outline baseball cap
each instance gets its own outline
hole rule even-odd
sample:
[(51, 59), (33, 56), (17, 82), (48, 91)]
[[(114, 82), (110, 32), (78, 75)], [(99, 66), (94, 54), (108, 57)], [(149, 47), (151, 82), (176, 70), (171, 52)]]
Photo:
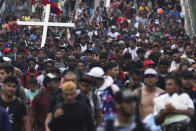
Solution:
[(11, 62), (11, 59), (8, 57), (3, 57), (3, 61), (7, 62)]
[(87, 54), (93, 54), (93, 51), (88, 49), (84, 52)]
[(87, 75), (98, 78), (104, 78), (104, 72), (102, 68), (100, 67), (93, 67), (87, 74)]
[(87, 75), (82, 76), (79, 80), (80, 82), (91, 83), (92, 83), (92, 82), (89, 76)]
[(144, 73), (144, 75), (157, 75), (157, 71), (151, 68), (148, 68)]
[(50, 78), (51, 79), (57, 78), (56, 77), (56, 75), (52, 74), (53, 73), (48, 73), (46, 76)]
[(127, 102), (136, 101), (138, 100), (138, 97), (134, 95), (130, 89), (123, 89), (117, 92), (116, 93), (114, 97), (115, 102), (119, 103), (123, 102)]
[(120, 39), (119, 44), (125, 44), (125, 41), (121, 40)]
[(147, 61), (144, 61), (143, 67), (150, 65), (155, 65), (154, 61), (150, 60), (145, 60)]
[(60, 78), (55, 75), (51, 73), (50, 73), (46, 74), (46, 76), (44, 78), (43, 84), (45, 85), (50, 82), (53, 81), (61, 80), (59, 79)]
[(12, 50), (9, 48), (5, 48), (3, 51), (4, 55), (6, 53), (8, 53)]
[(111, 26), (111, 29), (116, 29), (116, 27), (115, 26)]
[(155, 24), (159, 24), (159, 20), (157, 18), (155, 21)]

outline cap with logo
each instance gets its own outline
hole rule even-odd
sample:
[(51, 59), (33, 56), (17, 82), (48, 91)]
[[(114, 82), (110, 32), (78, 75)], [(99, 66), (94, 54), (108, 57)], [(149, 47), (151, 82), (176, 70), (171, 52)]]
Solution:
[(150, 60), (145, 60), (147, 61), (144, 61), (143, 67), (145, 67), (149, 65), (155, 65), (154, 61)]

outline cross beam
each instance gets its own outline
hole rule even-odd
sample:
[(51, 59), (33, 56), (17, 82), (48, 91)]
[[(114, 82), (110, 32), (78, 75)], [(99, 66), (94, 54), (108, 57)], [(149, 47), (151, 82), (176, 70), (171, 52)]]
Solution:
[(44, 22), (31, 22), (21, 21), (17, 21), (17, 24), (20, 25), (39, 26), (43, 26), (43, 31), (42, 38), (41, 47), (44, 47), (46, 41), (47, 33), (48, 26), (64, 27), (75, 27), (75, 24), (73, 23), (61, 23), (53, 22), (49, 22), (50, 8), (50, 4), (47, 4), (46, 9)]

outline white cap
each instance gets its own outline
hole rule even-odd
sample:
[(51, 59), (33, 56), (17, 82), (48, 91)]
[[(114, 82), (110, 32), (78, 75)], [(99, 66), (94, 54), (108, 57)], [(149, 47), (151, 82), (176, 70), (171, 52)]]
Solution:
[(104, 72), (102, 68), (100, 67), (95, 67), (91, 69), (87, 74), (87, 75), (98, 78), (103, 78), (104, 76)]
[(57, 78), (55, 77), (57, 76), (51, 73), (48, 73), (47, 76), (51, 79)]
[(11, 59), (8, 57), (3, 57), (3, 60), (6, 62), (11, 62)]
[(111, 26), (111, 29), (116, 29), (116, 27), (115, 26)]
[(125, 41), (121, 40), (120, 39), (119, 44), (125, 44)]
[(159, 24), (159, 20), (157, 18), (155, 21), (155, 24)]
[(157, 75), (157, 71), (151, 68), (148, 68), (144, 73), (144, 75)]

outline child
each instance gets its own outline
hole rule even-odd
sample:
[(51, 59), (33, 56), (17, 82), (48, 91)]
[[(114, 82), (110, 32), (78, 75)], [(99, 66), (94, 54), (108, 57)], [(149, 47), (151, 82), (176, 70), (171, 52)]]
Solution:
[(31, 104), (33, 99), (36, 95), (37, 95), (39, 91), (38, 86), (37, 79), (33, 78), (31, 79), (30, 79), (28, 83), (29, 87), (29, 89), (25, 89), (25, 91), (27, 95), (30, 100)]

